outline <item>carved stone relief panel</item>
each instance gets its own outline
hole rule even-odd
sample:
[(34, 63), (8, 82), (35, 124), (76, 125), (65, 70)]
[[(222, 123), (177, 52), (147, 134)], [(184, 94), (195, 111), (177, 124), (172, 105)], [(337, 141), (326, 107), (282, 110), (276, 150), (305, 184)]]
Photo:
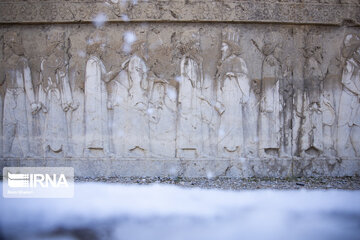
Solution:
[(310, 158), (319, 157), (359, 157), (360, 151), (359, 146), (359, 83), (359, 29), (355, 27), (272, 25), (257, 24), (197, 23), (140, 23), (124, 24), (112, 23), (100, 28), (85, 24), (59, 25), (53, 28), (46, 25), (30, 26), (4, 26), (0, 29), (2, 38), (1, 62), (2, 148), (5, 157), (47, 157), (60, 158), (69, 157), (183, 159), (238, 159), (247, 158), (266, 159), (298, 157)]

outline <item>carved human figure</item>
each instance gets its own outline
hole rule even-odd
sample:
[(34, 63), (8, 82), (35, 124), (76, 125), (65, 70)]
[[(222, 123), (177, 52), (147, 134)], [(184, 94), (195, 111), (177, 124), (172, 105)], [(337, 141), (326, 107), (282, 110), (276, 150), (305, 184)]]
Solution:
[(321, 110), (323, 118), (323, 154), (330, 157), (336, 155), (335, 147), (336, 135), (336, 107), (338, 103), (337, 98), (342, 94), (337, 92), (339, 88), (341, 88), (340, 84), (341, 72), (341, 63), (339, 59), (335, 57), (331, 60), (324, 80), (323, 87), (322, 95)]
[(46, 55), (41, 62), (41, 66), (40, 79), (41, 83), (39, 87), (39, 102), (45, 115), (45, 124), (43, 133), (44, 141), (44, 154), (65, 152), (69, 153), (68, 138), (70, 134), (68, 131), (69, 128), (66, 114), (69, 113), (77, 108), (73, 101), (71, 89), (69, 84), (68, 69), (68, 62), (65, 55), (65, 44), (64, 33), (54, 32), (47, 35), (47, 44)]
[(144, 58), (145, 43), (141, 40), (132, 44), (132, 50), (130, 58), (124, 62), (123, 67), (126, 71), (129, 85), (127, 103), (128, 107), (127, 116), (127, 124), (125, 130), (126, 137), (127, 139), (125, 143), (125, 150), (128, 154), (132, 155), (136, 154), (145, 155), (149, 152), (149, 128), (148, 115), (147, 111), (149, 102), (148, 98), (148, 94), (150, 86), (147, 74), (148, 70)]
[(153, 87), (150, 102), (149, 108), (150, 126), (150, 140), (151, 151), (154, 155), (164, 157), (175, 157), (175, 149), (176, 127), (176, 88), (164, 81), (160, 82), (156, 82)]
[(111, 142), (113, 146), (115, 153), (120, 156), (125, 156), (129, 150), (125, 150), (125, 146), (128, 137), (126, 133), (128, 122), (128, 118), (127, 114), (130, 110), (130, 106), (128, 102), (130, 85), (129, 82), (129, 78), (127, 73), (127, 69), (125, 69), (119, 73), (119, 74), (114, 80), (109, 83), (109, 88), (111, 88), (110, 97), (111, 108), (110, 115), (110, 123), (112, 137)]
[(350, 34), (346, 36), (344, 41), (343, 56), (346, 59), (341, 81), (343, 88), (341, 95), (339, 107), (338, 132), (337, 137), (337, 154), (340, 156), (360, 156), (360, 37), (354, 34)]
[(281, 151), (280, 151), (283, 156), (291, 156), (292, 152), (292, 131), (293, 131), (292, 127), (293, 123), (292, 119), (293, 115), (293, 109), (294, 111), (293, 104), (294, 106), (293, 99), (294, 90), (293, 81), (293, 63), (290, 56), (288, 56), (282, 59), (281, 65), (282, 77), (280, 84), (282, 104), (281, 119), (282, 117), (282, 132)]
[(201, 115), (201, 89), (203, 81), (203, 75), (202, 60), (199, 51), (199, 41), (197, 32), (190, 31), (183, 34), (180, 45), (180, 51), (183, 55), (181, 60), (180, 67), (181, 78), (180, 78), (178, 94), (178, 109), (176, 150), (177, 152), (177, 157), (197, 157), (203, 154), (203, 146), (204, 142), (203, 133), (203, 127)]
[(336, 115), (335, 109), (333, 103), (330, 99), (331, 99), (331, 96), (326, 92), (324, 92), (322, 96), (321, 110), (323, 119), (323, 153), (327, 156), (334, 156), (334, 137), (336, 133), (333, 130), (333, 126), (335, 125)]
[(28, 121), (32, 121), (28, 117), (27, 112), (30, 107), (32, 113), (35, 114), (41, 106), (35, 102), (35, 99), (30, 70), (27, 60), (24, 55), (24, 51), (21, 38), (17, 32), (7, 32), (4, 36), (4, 49), (5, 81), (1, 83), (5, 85), (6, 89), (4, 101), (4, 117), (3, 121), (4, 151), (4, 156), (10, 156), (14, 155), (12, 151), (15, 138), (17, 138), (19, 144), (16, 148), (21, 150), (23, 156), (27, 157), (32, 155), (29, 145), (29, 136)]
[[(248, 70), (245, 62), (239, 55), (239, 47), (238, 43), (230, 40), (231, 38), (223, 40), (221, 49), (222, 55), (221, 60), (221, 64), (218, 69), (218, 78), (217, 103), (215, 108), (220, 116), (218, 143), (218, 153), (220, 157), (239, 157), (244, 151), (244, 143), (243, 124), (244, 126), (243, 106), (248, 102), (250, 90), (250, 80), (248, 76)], [(230, 33), (223, 38), (234, 34)]]
[(259, 123), (259, 156), (276, 155), (280, 155), (281, 139), (281, 119), (280, 114), (282, 110), (282, 99), (280, 94), (281, 68), (280, 57), (281, 55), (280, 40), (275, 32), (267, 32), (264, 37), (264, 44), (261, 51), (264, 56), (261, 69), (261, 93)]
[(109, 154), (109, 144), (108, 111), (108, 96), (106, 87), (106, 83), (114, 79), (119, 72), (112, 71), (107, 72), (102, 59), (104, 51), (104, 37), (99, 33), (95, 32), (94, 34), (89, 36), (87, 48), (88, 59), (86, 64), (85, 77), (85, 153), (88, 154), (99, 150), (106, 154)]
[(323, 58), (322, 55), (322, 50), (316, 36), (309, 35), (306, 42), (304, 72), (304, 111), (303, 113), (304, 117), (302, 129), (301, 149), (303, 154), (313, 155), (317, 156), (323, 152), (323, 130), (322, 101), (322, 82), (324, 78), (324, 75), (321, 68)]

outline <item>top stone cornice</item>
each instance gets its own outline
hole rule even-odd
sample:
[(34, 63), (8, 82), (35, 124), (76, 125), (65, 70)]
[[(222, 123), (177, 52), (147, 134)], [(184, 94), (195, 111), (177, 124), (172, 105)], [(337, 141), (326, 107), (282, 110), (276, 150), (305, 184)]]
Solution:
[(343, 24), (360, 25), (360, 2), (357, 0), (340, 0), (325, 0), (323, 4), (313, 0), (302, 0), (302, 2), (294, 0), (280, 0), (260, 1), (252, 0), (248, 1), (234, 0), (130, 0), (114, 0), (100, 1), (96, 0), (60, 1), (32, 0), (25, 1), (17, 0), (0, 0), (0, 23), (4, 24), (9, 23), (9, 24), (18, 23), (22, 24), (43, 23), (65, 23), (92, 22), (95, 17), (101, 13), (105, 14), (109, 22), (208, 22), (265, 23), (310, 24), (341, 25)]

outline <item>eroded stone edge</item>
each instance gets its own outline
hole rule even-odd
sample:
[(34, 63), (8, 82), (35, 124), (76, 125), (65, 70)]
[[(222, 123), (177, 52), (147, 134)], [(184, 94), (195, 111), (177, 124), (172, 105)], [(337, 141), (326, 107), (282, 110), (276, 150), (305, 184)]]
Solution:
[(129, 3), (124, 5), (118, 3), (108, 2), (37, 2), (32, 2), (20, 1), (18, 2), (0, 2), (0, 24), (13, 23), (21, 23), (25, 24), (38, 23), (77, 23), (82, 22), (87, 23), (92, 22), (95, 17), (99, 14), (105, 14), (108, 22), (204, 22), (267, 23), (310, 24), (317, 24), (340, 25), (345, 24), (356, 25), (360, 25), (360, 6), (352, 4), (292, 3), (243, 1), (239, 2), (235, 1), (198, 1), (194, 2), (188, 1), (152, 1), (140, 2), (134, 5)]

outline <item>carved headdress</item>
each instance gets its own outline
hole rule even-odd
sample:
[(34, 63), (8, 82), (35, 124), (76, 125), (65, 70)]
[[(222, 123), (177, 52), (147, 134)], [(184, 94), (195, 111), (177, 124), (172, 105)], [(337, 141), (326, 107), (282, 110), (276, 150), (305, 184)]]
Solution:
[(180, 40), (180, 44), (179, 49), (181, 54), (183, 55), (187, 53), (192, 53), (192, 55), (196, 55), (200, 50), (199, 48), (200, 42), (200, 36), (198, 31), (196, 30), (188, 30), (190, 31), (183, 32), (181, 35)]
[(314, 31), (310, 31), (307, 35), (305, 41), (305, 46), (304, 50), (305, 50), (304, 56), (307, 58), (311, 57), (312, 56), (317, 52), (322, 51), (321, 49), (322, 45), (321, 44), (323, 41), (323, 36), (319, 33)]
[(47, 41), (50, 42), (54, 43), (55, 42), (62, 42), (64, 41), (65, 33), (66, 32), (55, 30), (51, 31), (47, 34)]
[(88, 54), (92, 54), (102, 52), (101, 50), (104, 44), (106, 44), (106, 38), (104, 33), (100, 31), (95, 31), (86, 38), (86, 44), (87, 42), (86, 50)]
[(18, 33), (13, 31), (8, 31), (10, 32), (6, 32), (4, 36), (4, 43), (8, 44), (15, 43), (21, 43), (21, 39)]
[(138, 54), (142, 57), (146, 57), (143, 55), (145, 55), (144, 50), (145, 50), (146, 42), (145, 40), (138, 40), (136, 41), (130, 45), (130, 49), (129, 54)]
[[(46, 55), (49, 56), (53, 54), (55, 50), (54, 49), (60, 46), (60, 47), (64, 52), (65, 42), (65, 32), (57, 30), (52, 30), (47, 33), (46, 43), (47, 41), (46, 51)], [(58, 53), (54, 53), (58, 55), (60, 54)]]
[(123, 52), (127, 55), (132, 55), (136, 54), (140, 56), (145, 58), (146, 41), (146, 32), (132, 31), (127, 31), (125, 32), (124, 32), (122, 40), (123, 44), (123, 49), (122, 47)]
[(222, 42), (228, 45), (230, 49), (230, 52), (233, 54), (239, 55), (241, 52), (240, 39), (241, 37), (240, 33), (232, 31), (226, 31), (222, 33)]

